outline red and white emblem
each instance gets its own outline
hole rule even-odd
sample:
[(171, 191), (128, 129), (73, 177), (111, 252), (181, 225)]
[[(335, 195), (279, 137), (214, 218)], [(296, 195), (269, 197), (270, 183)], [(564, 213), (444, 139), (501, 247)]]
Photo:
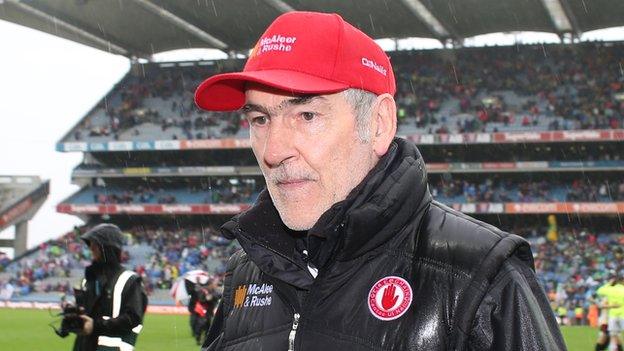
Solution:
[(384, 321), (388, 321), (396, 319), (400, 317), (408, 310), (413, 298), (412, 289), (408, 282), (403, 278), (395, 276), (389, 276), (381, 279), (374, 284), (369, 293), (368, 298), (368, 304), (370, 312), (377, 318)]

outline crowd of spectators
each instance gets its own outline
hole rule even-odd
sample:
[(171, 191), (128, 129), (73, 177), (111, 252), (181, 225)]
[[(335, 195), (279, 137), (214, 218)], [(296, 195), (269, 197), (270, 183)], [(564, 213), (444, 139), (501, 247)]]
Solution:
[[(230, 255), (238, 248), (236, 244), (219, 236), (215, 227), (190, 227), (190, 229), (168, 229), (162, 226), (146, 227), (142, 226), (128, 229), (125, 233), (128, 245), (150, 245), (153, 249), (148, 257), (133, 257), (138, 264), (130, 268), (136, 271), (142, 277), (147, 290), (151, 293), (156, 289), (170, 289), (175, 280), (189, 271), (199, 269), (209, 271), (212, 277), (220, 278), (225, 271), (225, 264)], [(0, 267), (4, 267), (3, 275), (0, 279), (0, 298), (20, 297), (35, 293), (49, 293), (72, 294), (73, 283), (83, 275), (83, 269), (91, 263), (91, 254), (87, 246), (78, 239), (80, 234), (87, 228), (76, 228), (60, 238), (43, 243), (36, 248), (33, 253), (24, 258), (6, 262)], [(122, 262), (128, 264), (131, 257), (126, 249), (122, 253)]]
[[(209, 194), (204, 199), (204, 203), (247, 203), (255, 201), (255, 197), (264, 188), (264, 181), (258, 181), (254, 178), (235, 178), (231, 179), (221, 178), (217, 178), (209, 184)], [(196, 187), (191, 189), (191, 193), (205, 191)]]
[(12, 290), (14, 296), (20, 296), (27, 295), (33, 292), (55, 292), (66, 293), (72, 290), (68, 280), (60, 280), (44, 283), (47, 278), (71, 278), (73, 269), (82, 269), (90, 263), (90, 253), (87, 247), (79, 242), (77, 238), (81, 230), (77, 228), (75, 230), (64, 235), (58, 239), (48, 241), (39, 245), (34, 254), (22, 259), (12, 262), (8, 262), (0, 267), (4, 267), (4, 273), (10, 276), (0, 282), (0, 286)]
[(245, 203), (252, 202), (264, 183), (258, 182), (253, 178), (216, 178), (208, 182), (203, 182), (183, 185), (179, 185), (151, 183), (127, 185), (118, 185), (107, 186), (100, 177), (96, 185), (91, 188), (93, 202), (99, 204), (122, 204), (145, 203), (172, 204), (186, 201), (181, 196), (199, 200), (188, 200), (194, 203)]
[(443, 176), (437, 180), (430, 182), (430, 189), (434, 198), (471, 203), (482, 202), (551, 202), (564, 201), (591, 202), (620, 201), (624, 200), (624, 181), (620, 180), (611, 181), (607, 180), (594, 181), (589, 178), (580, 178), (569, 181), (557, 180), (520, 181), (509, 178), (502, 178), (491, 176), (479, 181), (452, 178)]
[[(399, 104), (399, 117), (409, 124), (409, 117), (413, 117), (417, 126), (422, 128), (442, 122), (438, 129), (430, 129), (429, 133), (466, 132), (479, 132), (490, 122), (497, 122), (505, 125), (517, 122), (528, 127), (536, 125), (540, 117), (561, 116), (563, 121), (553, 120), (548, 127), (552, 130), (571, 129), (598, 129), (621, 128), (624, 116), (624, 79), (620, 73), (620, 60), (624, 53), (624, 47), (620, 44), (587, 43), (573, 46), (555, 45), (543, 45), (489, 48), (474, 48), (455, 50), (450, 53), (455, 59), (432, 59), (432, 54), (421, 52), (410, 52), (392, 55), (398, 83), (397, 100)], [(438, 113), (443, 102), (452, 98), (458, 102), (458, 114), (468, 114), (466, 119), (452, 119), (450, 115), (442, 115)], [(512, 92), (527, 99), (518, 106), (510, 106), (501, 92)]]
[(124, 190), (104, 187), (97, 186), (93, 188), (93, 202), (99, 204), (121, 204), (144, 203), (173, 204), (177, 202), (176, 196), (168, 193), (169, 190), (162, 188), (155, 189), (149, 186), (140, 185)]
[(566, 200), (571, 201), (595, 201), (599, 199), (608, 199), (611, 201), (624, 201), (624, 180), (610, 182), (606, 181), (595, 183), (584, 180), (578, 179), (573, 181), (566, 195)]
[[(624, 181), (620, 180), (577, 178), (570, 180), (552, 179), (526, 180), (496, 175), (489, 175), (477, 180), (463, 177), (454, 177), (447, 173), (439, 177), (430, 177), (430, 190), (433, 196), (444, 202), (476, 203), (481, 202), (561, 202), (565, 201), (578, 202), (608, 202), (624, 200)], [(253, 178), (245, 178), (237, 179), (233, 182), (225, 178), (218, 178), (208, 183), (187, 186), (180, 188), (175, 186), (155, 188), (149, 185), (100, 187), (96, 186), (90, 189), (94, 203), (101, 204), (126, 204), (149, 203), (169, 204), (180, 203), (205, 203), (224, 204), (253, 202), (258, 193), (263, 189), (264, 183)]]
[(214, 227), (192, 227), (188, 229), (167, 229), (163, 227), (146, 228), (142, 227), (134, 230), (134, 237), (137, 242), (147, 244), (155, 249), (153, 254), (147, 259), (146, 263), (137, 266), (133, 269), (142, 276), (148, 291), (156, 289), (170, 289), (177, 278), (190, 271), (199, 269), (209, 272), (213, 276), (219, 277), (225, 273), (225, 264), (230, 255), (239, 248), (237, 244), (221, 237)]
[[(412, 51), (390, 52), (397, 79), (398, 118), (401, 125), (411, 125), (428, 133), (480, 132), (490, 123), (519, 125), (526, 128), (534, 128), (543, 117), (561, 117), (549, 119), (548, 130), (583, 129), (613, 129), (622, 127), (624, 119), (624, 77), (620, 73), (620, 58), (624, 56), (624, 46), (618, 43), (584, 43), (573, 45), (534, 45), (507, 47), (469, 48), (450, 50)], [(88, 116), (73, 133), (74, 140), (83, 140), (85, 136), (103, 135), (118, 139), (121, 132), (131, 130), (133, 136), (141, 133), (140, 125), (148, 122), (160, 125), (163, 131), (174, 126), (181, 128), (183, 135), (174, 135), (174, 139), (209, 139), (232, 135), (249, 126), (238, 112), (225, 113), (200, 111), (193, 103), (193, 92), (203, 78), (223, 71), (218, 65), (210, 68), (203, 66), (167, 68), (148, 66), (140, 77), (131, 74), (118, 84), (100, 105), (105, 112), (107, 124), (94, 126)], [(161, 101), (157, 108), (145, 106), (148, 99)]]
[[(119, 134), (130, 129), (133, 136), (141, 135), (141, 129), (137, 127), (144, 123), (158, 124), (163, 132), (172, 127), (179, 127), (182, 131), (182, 135), (173, 134), (173, 139), (211, 139), (236, 134), (241, 127), (248, 127), (246, 120), (242, 120), (237, 113), (220, 113), (199, 111), (194, 104), (193, 92), (204, 77), (214, 74), (220, 71), (197, 66), (190, 69), (150, 69), (140, 78), (131, 75), (115, 86), (109, 94), (109, 98), (102, 101), (98, 106), (105, 114), (107, 123), (95, 125), (89, 118), (82, 121), (78, 129), (74, 130), (73, 136), (75, 140), (82, 140), (86, 136), (110, 136), (115, 140), (119, 140)], [(145, 107), (147, 99), (156, 99), (160, 101), (157, 108), (151, 108)]]
[(534, 254), (537, 276), (552, 302), (553, 308), (558, 317), (567, 324), (587, 324), (590, 307), (599, 305), (600, 299), (596, 294), (596, 290), (616, 274), (622, 274), (624, 266), (624, 233), (596, 233), (586, 229), (577, 229), (565, 228), (559, 230), (556, 241), (547, 240), (544, 236), (535, 237), (531, 239)]
[[(624, 273), (624, 234), (620, 232), (596, 233), (587, 229), (559, 228), (555, 237), (548, 238), (539, 226), (526, 225), (512, 230), (528, 239), (533, 249), (537, 277), (548, 296), (560, 321), (575, 324), (586, 324), (590, 322), (589, 311), (597, 306), (599, 300), (595, 291), (616, 273)], [(127, 230), (128, 245), (143, 245), (151, 248), (148, 255), (142, 258), (134, 257), (132, 268), (142, 277), (148, 292), (171, 289), (172, 285), (187, 272), (198, 269), (208, 272), (212, 278), (219, 279), (224, 275), (226, 261), (239, 247), (236, 242), (225, 239), (219, 235), (217, 226), (202, 227), (195, 225), (172, 227), (154, 225), (133, 227)], [(72, 270), (81, 269), (90, 263), (90, 254), (86, 246), (79, 242), (78, 236), (85, 228), (77, 229), (56, 240), (52, 240), (40, 245), (35, 254), (9, 264), (5, 273), (10, 273), (10, 279), (0, 279), (1, 299), (24, 296), (34, 292), (47, 292), (70, 293), (70, 281), (80, 277), (71, 277)], [(129, 263), (128, 252), (124, 251), (124, 262)], [(50, 277), (69, 278), (50, 281)]]

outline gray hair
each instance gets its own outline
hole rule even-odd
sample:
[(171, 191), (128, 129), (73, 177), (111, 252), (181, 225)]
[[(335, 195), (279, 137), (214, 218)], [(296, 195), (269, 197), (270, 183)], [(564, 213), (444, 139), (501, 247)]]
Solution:
[(352, 108), (356, 118), (356, 126), (359, 138), (363, 144), (370, 142), (371, 138), (370, 123), (371, 125), (371, 112), (374, 102), (376, 101), (377, 95), (371, 92), (359, 89), (350, 88), (342, 92), (346, 100)]

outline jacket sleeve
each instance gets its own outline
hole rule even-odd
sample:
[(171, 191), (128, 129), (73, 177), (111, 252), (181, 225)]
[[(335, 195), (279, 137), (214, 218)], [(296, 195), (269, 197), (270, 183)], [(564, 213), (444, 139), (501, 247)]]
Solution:
[(221, 301), (218, 305), (217, 310), (213, 319), (205, 340), (201, 349), (201, 351), (208, 351), (217, 350), (221, 340), (223, 333), (224, 315), (224, 307)]
[(478, 308), (468, 341), (467, 350), (523, 350), (527, 351), (548, 350), (566, 350), (562, 336), (547, 299), (532, 270), (515, 257), (511, 257), (505, 262), (493, 281)]
[(122, 299), (120, 312), (118, 317), (106, 320), (100, 317), (94, 320), (94, 329), (93, 333), (96, 335), (108, 335), (112, 336), (119, 335), (123, 335), (127, 333), (142, 322), (145, 310), (147, 306), (147, 296), (143, 287), (142, 281), (140, 277), (134, 275), (127, 283), (122, 293)]
[(231, 307), (231, 301), (233, 273), (235, 269), (240, 263), (243, 256), (245, 255), (243, 249), (239, 250), (231, 256), (226, 266), (226, 272), (224, 276), (223, 287), (223, 291), (210, 327), (203, 345), (200, 351), (211, 351), (220, 349), (220, 347), (223, 337), (225, 323)]
[(186, 290), (190, 297), (187, 307), (188, 310), (191, 314), (195, 312), (194, 311), (195, 305), (198, 299), (196, 290), (195, 289), (195, 284), (191, 282), (188, 280), (184, 279), (184, 282)]

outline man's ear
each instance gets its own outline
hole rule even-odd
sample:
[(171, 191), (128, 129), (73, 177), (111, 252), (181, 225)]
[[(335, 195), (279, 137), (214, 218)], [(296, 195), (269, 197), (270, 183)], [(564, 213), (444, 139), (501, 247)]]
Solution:
[(392, 95), (385, 93), (377, 97), (372, 109), (371, 138), (373, 149), (377, 157), (381, 157), (385, 155), (396, 133), (397, 125), (397, 118), (396, 114), (397, 110), (395, 101)]

